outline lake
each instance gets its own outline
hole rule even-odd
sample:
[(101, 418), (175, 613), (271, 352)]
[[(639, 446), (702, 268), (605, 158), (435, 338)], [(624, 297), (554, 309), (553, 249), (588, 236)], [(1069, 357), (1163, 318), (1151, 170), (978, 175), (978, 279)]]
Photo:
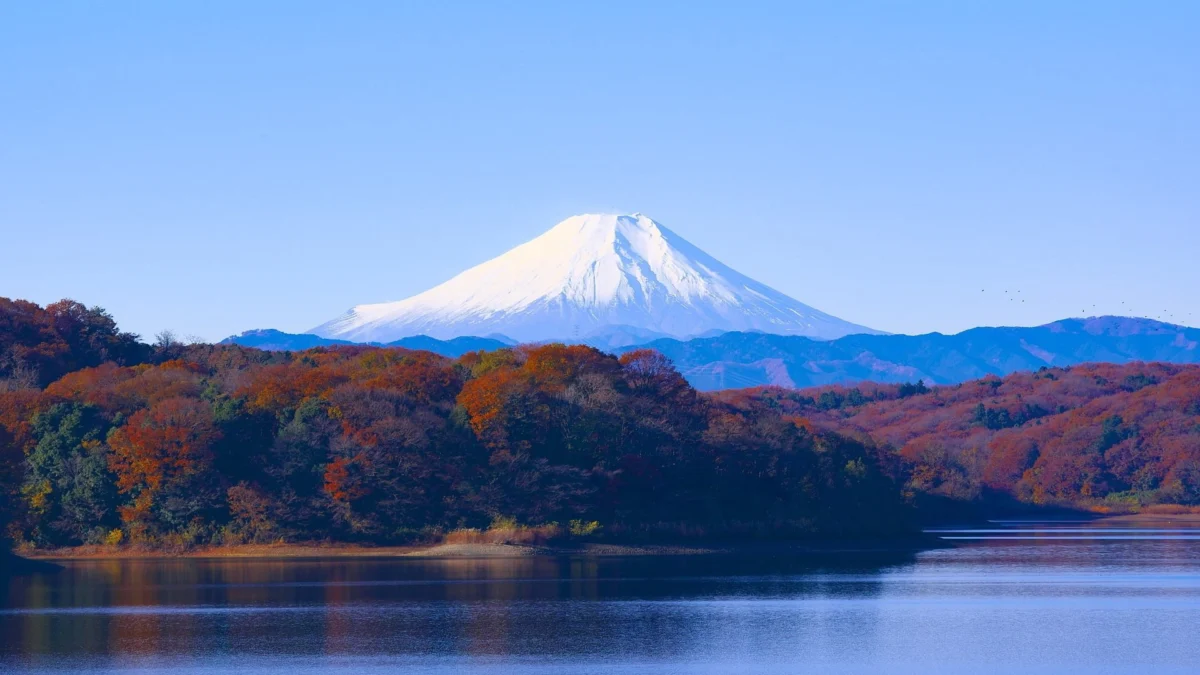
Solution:
[(732, 555), (601, 558), (415, 559), (212, 559), (71, 561), (59, 574), (13, 578), (0, 591), (0, 671), (7, 673), (94, 672), (261, 673), (585, 673), (1147, 673), (1196, 672), (1200, 667), (1200, 530), (1161, 525), (1125, 526), (1083, 522), (1032, 523), (1003, 521), (985, 527), (937, 530), (946, 547), (916, 552), (834, 552), (818, 555)]

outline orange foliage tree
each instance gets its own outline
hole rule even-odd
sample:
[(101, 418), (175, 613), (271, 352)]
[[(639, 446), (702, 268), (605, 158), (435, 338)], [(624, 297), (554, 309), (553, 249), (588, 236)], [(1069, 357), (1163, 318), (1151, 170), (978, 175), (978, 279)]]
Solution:
[(107, 441), (112, 450), (110, 465), (116, 477), (118, 490), (133, 497), (133, 503), (121, 509), (122, 518), (136, 536), (157, 525), (177, 527), (211, 507), (205, 485), (213, 462), (212, 446), (219, 437), (209, 405), (200, 400), (177, 397), (163, 400), (132, 415), (127, 423), (112, 432)]

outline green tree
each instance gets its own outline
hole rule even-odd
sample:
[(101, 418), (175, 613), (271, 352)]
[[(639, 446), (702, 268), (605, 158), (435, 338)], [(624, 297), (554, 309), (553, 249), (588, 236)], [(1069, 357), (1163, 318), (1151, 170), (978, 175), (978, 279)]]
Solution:
[(97, 543), (106, 531), (117, 523), (116, 505), (117, 497), (113, 476), (108, 469), (108, 449), (103, 440), (109, 424), (95, 408), (75, 403), (60, 403), (35, 416), (32, 425), (36, 443), (26, 459), (26, 474), (23, 489), (31, 521), (30, 533), (38, 543), (63, 544)]

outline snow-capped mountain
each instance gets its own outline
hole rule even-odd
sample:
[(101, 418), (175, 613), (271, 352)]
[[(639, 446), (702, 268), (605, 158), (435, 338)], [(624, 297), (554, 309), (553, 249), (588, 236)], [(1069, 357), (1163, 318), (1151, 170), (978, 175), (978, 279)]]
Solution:
[(831, 339), (854, 333), (878, 333), (870, 329), (842, 320), (801, 303), (730, 268), (645, 215), (586, 214), (568, 218), (540, 236), (420, 294), (401, 301), (359, 305), (309, 332), (324, 337), (363, 342), (387, 342), (418, 334), (446, 340), (457, 336), (501, 334), (520, 341), (570, 340), (600, 333), (610, 327), (682, 338), (723, 331), (753, 331)]

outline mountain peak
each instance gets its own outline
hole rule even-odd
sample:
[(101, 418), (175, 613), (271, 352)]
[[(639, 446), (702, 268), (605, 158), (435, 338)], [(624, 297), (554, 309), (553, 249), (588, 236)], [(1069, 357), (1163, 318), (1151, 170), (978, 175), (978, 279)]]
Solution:
[(641, 214), (602, 214), (580, 214), (563, 220), (548, 231), (561, 230), (565, 232), (595, 232), (614, 233), (622, 230), (652, 233), (658, 232), (659, 226), (654, 220)]
[(460, 335), (502, 333), (523, 341), (572, 339), (616, 324), (683, 338), (713, 330), (753, 330), (825, 338), (874, 331), (830, 316), (803, 304), (729, 268), (643, 213), (625, 214), (583, 214), (567, 218), (539, 236), (432, 289), (402, 301), (361, 305), (311, 331), (321, 336), (361, 341), (390, 341), (407, 335), (424, 334), (443, 339)]
[(648, 227), (658, 225), (652, 219), (640, 213), (584, 213), (568, 217), (550, 229), (581, 227), (603, 227), (611, 229), (621, 222), (642, 227)]
[(579, 260), (589, 257), (598, 258), (622, 248), (632, 255), (643, 255), (664, 250), (670, 245), (663, 241), (666, 235), (661, 225), (652, 219), (640, 213), (628, 214), (583, 214), (567, 218), (530, 243), (540, 242), (550, 251), (573, 251), (575, 259)]

